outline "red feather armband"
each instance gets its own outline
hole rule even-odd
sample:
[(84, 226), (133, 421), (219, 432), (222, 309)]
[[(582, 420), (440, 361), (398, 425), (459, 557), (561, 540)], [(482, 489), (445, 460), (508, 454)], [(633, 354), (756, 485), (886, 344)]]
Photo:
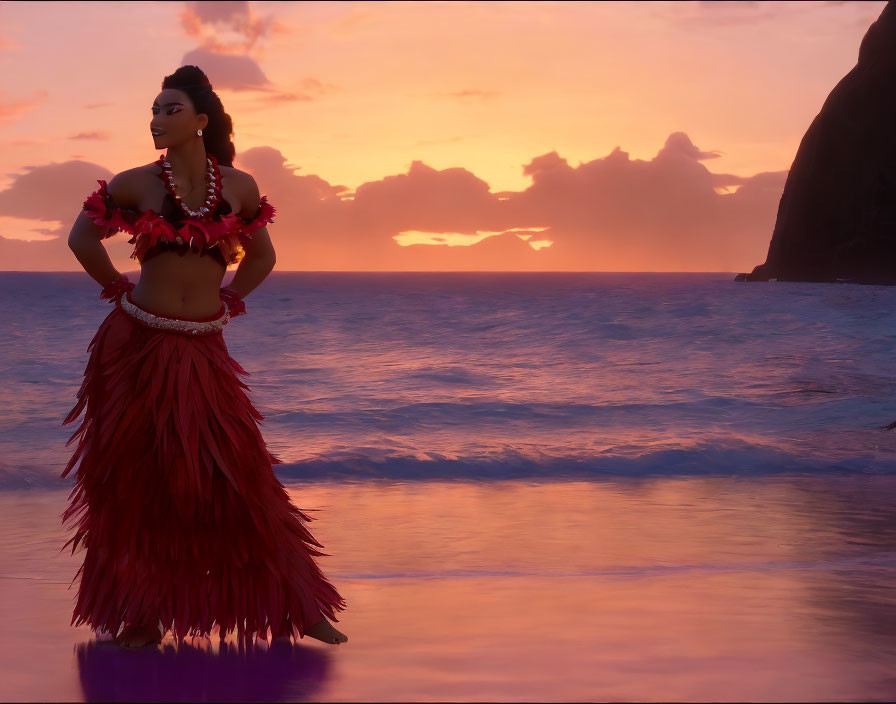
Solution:
[(228, 309), (231, 318), (247, 313), (246, 312), (245, 304), (242, 300), (240, 296), (235, 290), (228, 288), (220, 288), (220, 297), (225, 303)]
[(100, 299), (108, 299), (113, 300), (117, 299), (126, 292), (133, 290), (136, 285), (130, 281), (126, 275), (122, 275), (101, 289)]

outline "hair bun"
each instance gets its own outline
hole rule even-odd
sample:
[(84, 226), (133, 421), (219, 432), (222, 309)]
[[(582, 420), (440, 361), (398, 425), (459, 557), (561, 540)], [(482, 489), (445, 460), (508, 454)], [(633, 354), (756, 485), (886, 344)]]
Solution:
[(207, 76), (202, 69), (194, 65), (185, 65), (178, 68), (171, 76), (167, 77), (166, 82), (170, 83), (169, 87), (192, 85), (213, 87)]
[(164, 77), (161, 84), (162, 90), (175, 89), (185, 93), (197, 114), (204, 114), (208, 116), (208, 124), (203, 128), (202, 139), (206, 152), (214, 155), (220, 165), (232, 167), (235, 150), (231, 137), (233, 133), (232, 119), (225, 111), (219, 96), (215, 92), (211, 83), (203, 70), (196, 65), (182, 65), (172, 74)]

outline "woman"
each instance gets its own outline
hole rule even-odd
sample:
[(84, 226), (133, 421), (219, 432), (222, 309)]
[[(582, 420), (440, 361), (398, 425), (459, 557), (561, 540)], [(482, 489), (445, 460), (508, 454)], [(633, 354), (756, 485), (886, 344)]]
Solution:
[[(86, 407), (83, 421), (68, 442), (80, 439), (62, 478), (80, 461), (63, 525), (78, 513), (72, 554), (81, 542), (86, 552), (72, 625), (87, 624), (126, 648), (158, 643), (169, 629), (177, 638), (208, 634), (217, 624), (221, 640), (235, 629), (239, 638), (285, 638), (309, 635), (330, 644), (348, 640), (328, 622), (346, 603), (313, 561), (320, 545), (302, 523), (313, 520), (293, 505), (271, 467), (281, 461), (268, 452), (256, 422), (263, 419), (244, 392), (249, 388), (237, 375), (248, 373), (229, 355), (221, 330), (230, 318), (246, 312), (242, 299), (263, 281), (275, 264), (275, 255), (266, 226), (275, 212), (250, 175), (233, 167), (232, 123), (204, 73), (196, 66), (183, 66), (165, 79), (152, 107), (151, 129), (155, 147), (168, 151), (155, 162), (119, 173), (88, 197), (69, 237), (69, 245), (88, 274), (104, 287), (100, 295), (115, 304), (88, 347), (89, 357), (77, 403), (63, 423), (72, 423)], [(114, 268), (101, 240), (121, 230), (128, 232), (142, 270), (136, 286)], [(240, 262), (229, 288), (220, 288), (228, 262)]]

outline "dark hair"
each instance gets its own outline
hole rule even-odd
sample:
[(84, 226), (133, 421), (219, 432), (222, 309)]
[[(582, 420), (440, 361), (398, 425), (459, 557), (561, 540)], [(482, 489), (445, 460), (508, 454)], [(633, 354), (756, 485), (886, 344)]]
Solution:
[(233, 134), (232, 118), (225, 112), (221, 100), (215, 92), (207, 76), (199, 67), (192, 65), (180, 66), (173, 74), (164, 77), (161, 89), (176, 89), (185, 93), (192, 103), (197, 114), (204, 114), (208, 116), (208, 124), (202, 135), (206, 152), (214, 155), (219, 164), (232, 167), (235, 152), (235, 148), (231, 138)]

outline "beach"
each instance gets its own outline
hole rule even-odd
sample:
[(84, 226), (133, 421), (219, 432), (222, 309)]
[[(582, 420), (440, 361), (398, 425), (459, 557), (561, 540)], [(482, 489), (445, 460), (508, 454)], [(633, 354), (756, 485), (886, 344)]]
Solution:
[(347, 601), (336, 627), (350, 638), (338, 647), (307, 638), (294, 645), (259, 642), (240, 650), (231, 636), (219, 645), (217, 635), (130, 652), (96, 640), (88, 626), (70, 627), (82, 553), (59, 552), (68, 538), (60, 521), (75, 477), (59, 478), (73, 447), (64, 445), (74, 428), (61, 425), (80, 385), (88, 343), (109, 309), (85, 274), (9, 273), (0, 274), (0, 292), (9, 303), (0, 321), (7, 334), (0, 345), (0, 586), (0, 699), (26, 701), (303, 701), (884, 701), (896, 698), (896, 569), (896, 433), (880, 429), (896, 417), (896, 337), (887, 287), (732, 283), (728, 274), (273, 273), (224, 332), (230, 353), (248, 372), (249, 393), (264, 417), (260, 427), (293, 502), (314, 519), (308, 527), (324, 546), (320, 566)]
[(350, 637), (348, 644), (330, 645), (308, 638), (292, 644), (258, 642), (240, 649), (231, 638), (193, 638), (178, 646), (170, 634), (158, 645), (130, 652), (96, 640), (90, 628), (69, 626), (78, 556), (59, 552), (65, 535), (57, 523), (67, 492), (22, 490), (0, 493), (0, 581), (3, 585), (0, 678), (0, 698), (7, 701), (306, 701), (657, 701), (887, 701), (896, 697), (894, 559), (896, 476), (778, 476), (774, 477), (662, 477), (584, 481), (290, 483), (291, 499), (317, 519), (309, 525), (325, 547), (321, 564), (349, 604), (336, 626)]

